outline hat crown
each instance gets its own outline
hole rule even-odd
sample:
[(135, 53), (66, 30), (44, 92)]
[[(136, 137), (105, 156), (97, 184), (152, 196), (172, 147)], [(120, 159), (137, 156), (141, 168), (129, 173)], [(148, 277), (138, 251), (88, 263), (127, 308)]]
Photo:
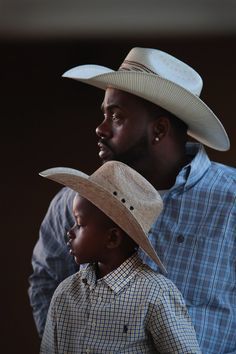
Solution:
[(170, 81), (184, 88), (189, 91), (195, 95), (200, 96), (203, 84), (202, 78), (195, 70), (185, 63), (179, 60), (173, 56), (165, 52), (156, 49), (135, 47), (129, 52), (124, 61), (118, 70), (138, 71), (142, 72), (146, 72), (157, 75), (160, 77)]
[(127, 209), (129, 213), (132, 213), (146, 234), (147, 234), (155, 220), (162, 210), (163, 206), (162, 199), (157, 191), (146, 179), (137, 172), (123, 163), (116, 161), (111, 161), (104, 164), (89, 177), (89, 179), (103, 188), (121, 203)]

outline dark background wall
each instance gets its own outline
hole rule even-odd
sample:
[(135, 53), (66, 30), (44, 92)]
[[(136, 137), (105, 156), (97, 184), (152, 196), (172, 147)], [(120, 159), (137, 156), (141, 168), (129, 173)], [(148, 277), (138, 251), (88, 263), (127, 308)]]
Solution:
[(30, 261), (33, 247), (37, 239), (40, 223), (47, 209), (49, 201), (60, 187), (38, 176), (38, 171), (55, 166), (68, 166), (78, 168), (90, 174), (98, 165), (95, 127), (102, 118), (100, 107), (104, 93), (97, 89), (75, 81), (61, 78), (62, 73), (73, 66), (86, 63), (96, 63), (116, 69), (131, 48), (135, 46), (156, 47), (176, 56), (193, 66), (204, 77), (204, 85), (202, 97), (205, 101), (219, 117), (227, 130), (231, 141), (231, 150), (227, 152), (218, 152), (208, 149), (210, 158), (236, 167), (236, 143), (235, 139), (236, 129), (235, 115), (236, 49), (236, 36), (186, 37), (172, 38), (141, 38), (100, 40), (26, 41), (0, 41), (0, 66), (1, 88), (0, 102), (1, 132), (1, 259), (1, 352), (6, 354), (15, 353), (33, 354), (39, 352), (39, 342), (33, 320), (27, 294), (28, 282), (27, 278), (31, 272)]

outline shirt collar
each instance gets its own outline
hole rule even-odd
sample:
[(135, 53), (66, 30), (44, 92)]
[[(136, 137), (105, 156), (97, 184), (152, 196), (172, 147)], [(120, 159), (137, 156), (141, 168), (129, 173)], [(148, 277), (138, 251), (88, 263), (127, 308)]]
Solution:
[(89, 285), (91, 287), (95, 286), (97, 281), (96, 276), (95, 267), (97, 267), (93, 264), (88, 264), (84, 269), (83, 267), (80, 271), (81, 273), (81, 277), (82, 281), (85, 285)]
[(95, 266), (94, 264), (90, 264), (85, 268), (81, 269), (81, 278), (83, 283), (92, 287), (102, 282), (106, 283), (109, 288), (116, 293), (117, 293), (124, 288), (137, 273), (142, 262), (136, 251), (132, 256), (125, 261), (116, 269), (108, 274), (104, 277), (98, 280), (96, 279)]
[(142, 264), (142, 262), (136, 252), (116, 269), (108, 274), (103, 278), (98, 281), (102, 280), (105, 281), (108, 286), (116, 293), (117, 293), (124, 288), (137, 273), (140, 265)]
[(205, 173), (209, 167), (211, 163), (204, 149), (203, 145), (196, 143), (186, 143), (186, 153), (190, 158), (190, 162), (182, 168), (178, 175), (176, 179), (175, 185), (171, 189), (171, 191), (179, 189), (180, 187), (184, 187), (184, 189), (188, 189), (192, 187)]

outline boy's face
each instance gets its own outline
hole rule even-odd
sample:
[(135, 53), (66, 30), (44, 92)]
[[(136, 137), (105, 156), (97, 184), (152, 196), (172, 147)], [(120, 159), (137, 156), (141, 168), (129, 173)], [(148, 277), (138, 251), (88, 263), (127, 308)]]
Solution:
[(73, 205), (73, 211), (75, 219), (75, 224), (68, 234), (69, 240), (69, 245), (71, 249), (71, 254), (73, 255), (76, 262), (78, 264), (97, 262), (105, 262), (107, 255), (107, 236), (109, 228), (112, 226), (112, 221), (103, 213), (91, 203), (86, 199), (81, 197), (77, 194), (74, 200)]

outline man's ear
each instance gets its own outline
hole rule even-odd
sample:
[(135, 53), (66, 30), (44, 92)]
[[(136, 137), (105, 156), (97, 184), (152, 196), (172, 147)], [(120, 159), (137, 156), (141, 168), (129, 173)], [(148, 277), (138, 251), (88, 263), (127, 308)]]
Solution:
[(108, 232), (107, 243), (107, 248), (111, 249), (119, 247), (122, 242), (124, 232), (123, 234), (123, 232), (120, 228), (116, 227), (111, 227)]
[(170, 122), (168, 118), (164, 116), (162, 116), (155, 120), (155, 121), (153, 125), (153, 141), (156, 142), (160, 141), (162, 139), (166, 136), (170, 129)]

